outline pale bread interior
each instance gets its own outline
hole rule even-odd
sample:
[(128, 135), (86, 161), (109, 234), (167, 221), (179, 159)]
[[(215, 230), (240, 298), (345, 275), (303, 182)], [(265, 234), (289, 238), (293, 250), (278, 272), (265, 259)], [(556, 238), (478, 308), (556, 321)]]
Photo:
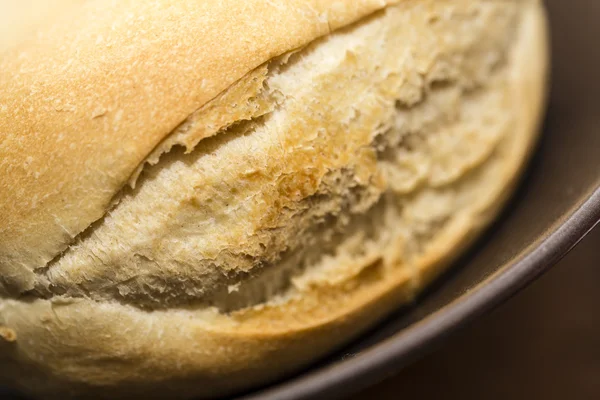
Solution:
[[(270, 301), (278, 293), (293, 294), (309, 284), (343, 282), (378, 260), (388, 267), (414, 270), (414, 261), (450, 220), (491, 189), (486, 174), (493, 166), (494, 151), (516, 124), (510, 89), (509, 52), (515, 41), (513, 26), (517, 26), (520, 6), (515, 2), (459, 2), (434, 6), (422, 4), (390, 8), (295, 53), (273, 61), (233, 88), (242, 87), (252, 94), (232, 99), (226, 94), (212, 103), (220, 103), (218, 124), (211, 119), (211, 104), (183, 124), (161, 149), (181, 142), (193, 150), (187, 155), (178, 146), (162, 157), (155, 156), (134, 190), (125, 192), (115, 207), (62, 256), (43, 269), (36, 293), (119, 301), (150, 308), (212, 306), (227, 311)], [(193, 145), (186, 141), (197, 129), (222, 129), (217, 135)]]

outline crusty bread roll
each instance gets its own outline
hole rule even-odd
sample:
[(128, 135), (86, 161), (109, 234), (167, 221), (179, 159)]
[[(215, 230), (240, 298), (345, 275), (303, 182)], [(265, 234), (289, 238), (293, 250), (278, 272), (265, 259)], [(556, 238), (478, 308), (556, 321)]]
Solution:
[(57, 3), (51, 16), (3, 46), (0, 61), (0, 375), (2, 382), (38, 398), (203, 398), (230, 394), (286, 375), (349, 341), (426, 286), (494, 217), (513, 186), (535, 140), (543, 104), (547, 62), (545, 17), (537, 0), (183, 0), (175, 2), (164, 0), (74, 0)]

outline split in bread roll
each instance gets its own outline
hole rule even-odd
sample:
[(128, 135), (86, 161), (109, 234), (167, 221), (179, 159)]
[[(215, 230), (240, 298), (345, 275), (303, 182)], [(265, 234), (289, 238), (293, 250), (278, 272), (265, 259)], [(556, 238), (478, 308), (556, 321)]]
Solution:
[(4, 383), (37, 397), (150, 398), (202, 398), (225, 395), (285, 376), (344, 344), (423, 289), (490, 222), (510, 192), (535, 140), (544, 100), (547, 61), (545, 16), (536, 0), (292, 0), (281, 2), (263, 0), (107, 1), (70, 1), (47, 21), (3, 51), (0, 60), (0, 377)]

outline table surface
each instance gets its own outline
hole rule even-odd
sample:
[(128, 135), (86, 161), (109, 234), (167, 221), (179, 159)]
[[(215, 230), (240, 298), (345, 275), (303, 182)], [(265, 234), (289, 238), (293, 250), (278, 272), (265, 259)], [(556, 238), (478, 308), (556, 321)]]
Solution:
[(543, 277), (491, 314), (480, 319), (452, 337), (437, 350), (396, 376), (355, 396), (350, 400), (375, 399), (387, 400), (402, 398), (459, 400), (472, 399), (516, 399), (600, 399), (600, 264), (600, 229), (597, 228), (572, 252), (558, 265)]

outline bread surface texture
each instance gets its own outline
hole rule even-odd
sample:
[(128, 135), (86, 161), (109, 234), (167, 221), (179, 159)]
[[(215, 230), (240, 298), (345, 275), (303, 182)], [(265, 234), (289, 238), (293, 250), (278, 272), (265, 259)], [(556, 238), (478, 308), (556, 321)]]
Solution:
[(395, 0), (346, 0), (342, 1), (298, 0), (275, 1), (265, 0), (153, 0), (84, 0), (69, 2), (61, 0), (49, 21), (20, 36), (20, 40), (3, 52), (0, 62), (0, 122), (3, 136), (0, 145), (0, 188), (0, 259), (1, 285), (8, 291), (17, 292), (32, 289), (35, 281), (34, 270), (43, 267), (68, 247), (74, 238), (103, 216), (115, 197), (152, 150), (190, 115), (252, 70), (274, 57), (302, 46), (313, 40), (369, 14)]
[(398, 306), (409, 301), (464, 249), (495, 216), (513, 187), (535, 141), (544, 102), (547, 62), (545, 17), (540, 2), (534, 0), (268, 1), (66, 1), (50, 19), (2, 50), (0, 68), (0, 380), (38, 398), (208, 398), (227, 395), (286, 376), (354, 338)]

